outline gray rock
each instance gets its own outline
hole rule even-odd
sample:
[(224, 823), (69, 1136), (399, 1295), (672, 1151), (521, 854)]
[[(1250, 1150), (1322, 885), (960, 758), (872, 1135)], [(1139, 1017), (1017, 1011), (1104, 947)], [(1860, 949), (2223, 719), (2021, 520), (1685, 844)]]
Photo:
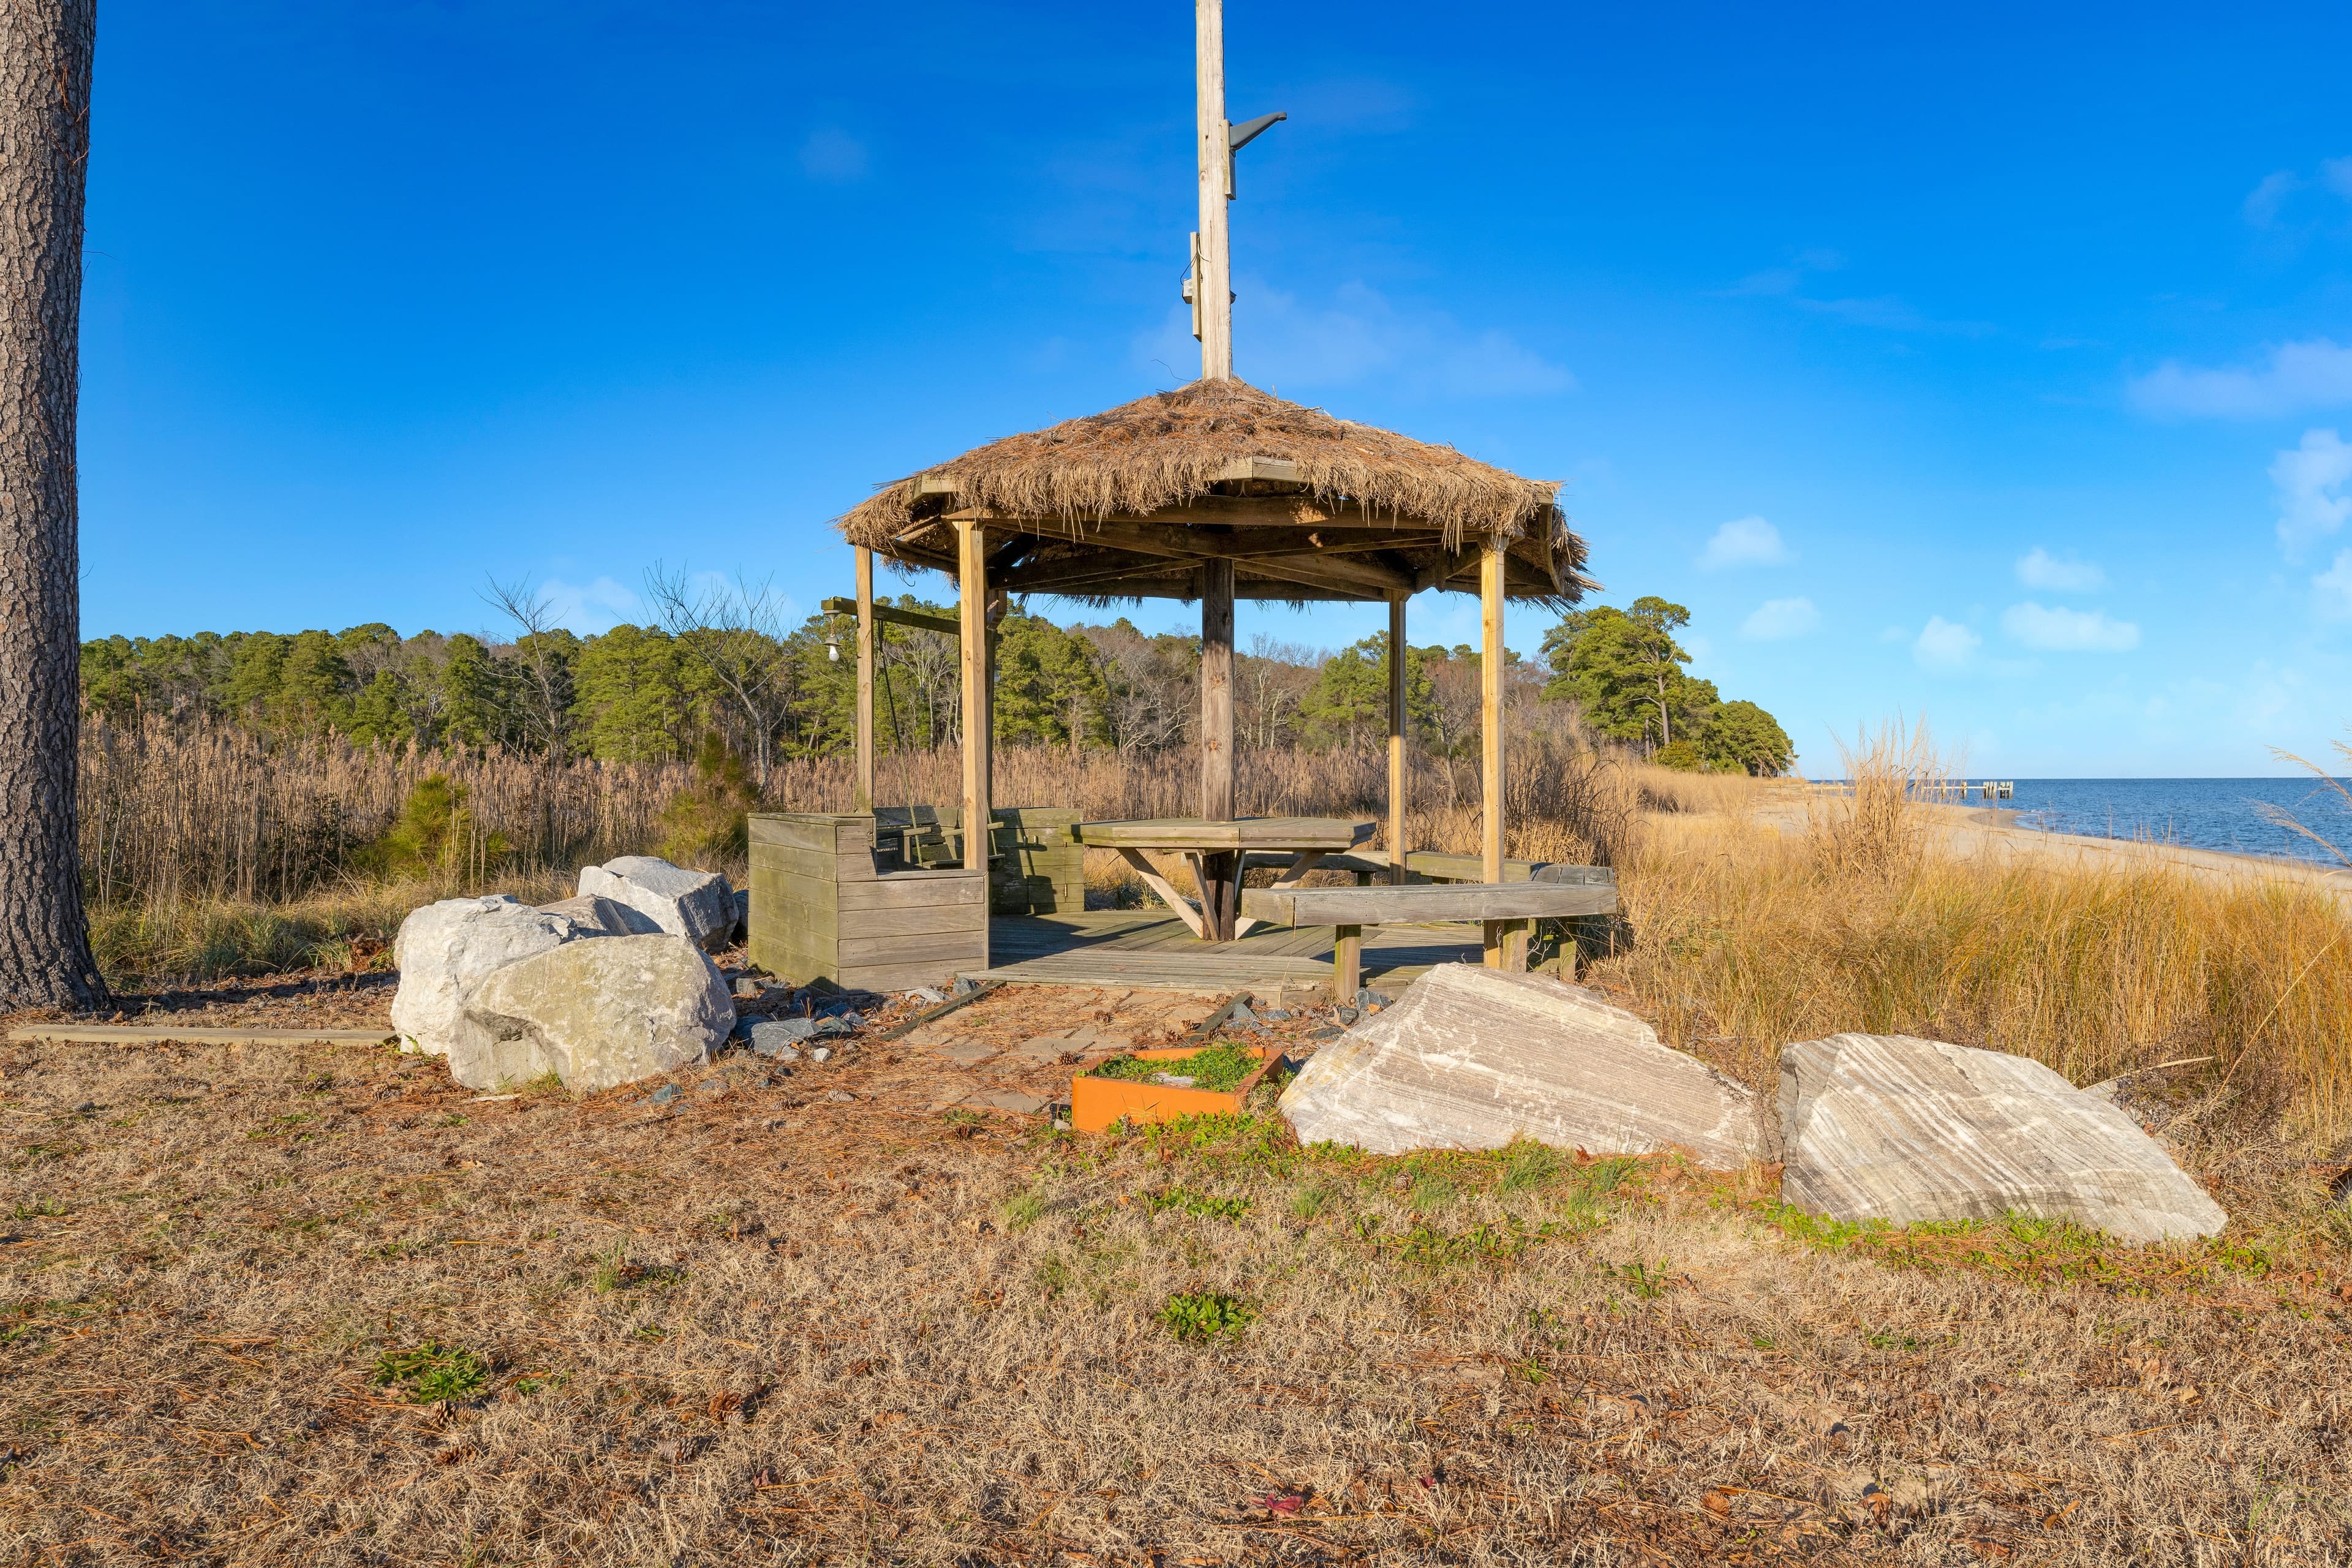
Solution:
[(629, 906), (605, 897), (576, 895), (572, 898), (539, 907), (542, 912), (565, 916), (583, 928), (583, 934), (624, 935), (657, 934), (662, 929), (648, 916)]
[(917, 987), (906, 994), (910, 1000), (928, 1005), (938, 1005), (948, 1000), (946, 994), (931, 987)]
[(684, 937), (709, 951), (720, 951), (730, 943), (738, 914), (734, 891), (722, 875), (683, 868), (656, 857), (635, 856), (617, 858), (601, 866), (582, 868), (578, 894), (605, 898), (632, 908), (649, 917), (662, 932)]
[(813, 1023), (805, 1018), (758, 1019), (739, 1021), (734, 1032), (737, 1037), (746, 1042), (754, 1053), (762, 1056), (798, 1056), (795, 1047), (810, 1038), (814, 1032)]
[(1492, 1149), (1518, 1137), (1594, 1153), (1643, 1153), (1678, 1146), (1709, 1167), (1736, 1169), (1759, 1155), (1759, 1104), (1753, 1092), (1684, 1054), (1664, 1047), (1641, 1019), (1555, 978), (1449, 963), (1432, 969), (1381, 1013), (1318, 1049), (1294, 1079), (1278, 1102), (1303, 1142), (1330, 1141), (1384, 1154), (1427, 1149)]
[(833, 1047), (815, 1047), (811, 1048), (808, 1054), (811, 1059), (821, 1064), (829, 1060), (835, 1053)]
[(447, 1056), (464, 1029), (465, 1007), (480, 984), (502, 967), (585, 937), (604, 934), (601, 929), (565, 913), (536, 910), (506, 894), (440, 901), (414, 910), (403, 921), (393, 949), (401, 981), (391, 1009), (391, 1021), (404, 1050)]
[[(707, 1061), (709, 1052), (725, 1040), (733, 1022), (732, 1006), (718, 972), (706, 956), (682, 938), (666, 934), (614, 938), (571, 944), (500, 969), (477, 988), (467, 1016), (506, 1051), (484, 1051), (482, 1073), (524, 1055), (520, 1042), (528, 1041), (574, 1093), (589, 1093)], [(453, 1055), (452, 1074), (471, 1087), (488, 1087), (466, 1075)]]
[(2112, 1100), (2074, 1089), (2063, 1077), (2030, 1058), (1906, 1037), (1847, 1034), (1784, 1047), (1780, 1060), (1780, 1111), (1785, 1142), (1784, 1202), (1846, 1222), (1875, 1217), (1894, 1223), (1998, 1218), (2010, 1212), (2071, 1220), (2134, 1241), (2209, 1236), (2224, 1228), (2227, 1215)]
[(747, 889), (733, 890), (736, 921), (731, 941), (737, 942), (748, 942), (750, 934), (751, 891)]

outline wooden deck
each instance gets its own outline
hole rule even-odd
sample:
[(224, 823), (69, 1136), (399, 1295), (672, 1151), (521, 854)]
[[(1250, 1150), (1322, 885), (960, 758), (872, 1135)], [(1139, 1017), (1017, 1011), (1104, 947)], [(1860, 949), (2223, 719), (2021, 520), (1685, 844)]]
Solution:
[[(972, 978), (1024, 984), (1092, 985), (1153, 989), (1270, 992), (1277, 984), (1292, 990), (1331, 983), (1335, 932), (1331, 926), (1263, 930), (1229, 943), (1205, 944), (1165, 910), (1138, 910), (991, 920), (991, 969), (971, 972)], [(1456, 923), (1379, 928), (1365, 934), (1362, 950), (1363, 982), (1392, 992), (1441, 963), (1481, 958), (1479, 926)]]

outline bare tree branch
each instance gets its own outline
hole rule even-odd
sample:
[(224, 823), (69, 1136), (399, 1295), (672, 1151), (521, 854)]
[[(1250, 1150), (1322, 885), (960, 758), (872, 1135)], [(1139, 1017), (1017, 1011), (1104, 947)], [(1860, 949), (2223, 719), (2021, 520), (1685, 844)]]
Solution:
[(782, 620), (786, 600), (773, 590), (772, 577), (753, 584), (740, 570), (732, 580), (698, 587), (683, 566), (671, 573), (658, 562), (646, 574), (647, 593), (665, 632), (727, 691), (750, 730), (757, 784), (763, 793), (769, 781), (774, 737), (783, 720), (792, 694), (792, 665)]

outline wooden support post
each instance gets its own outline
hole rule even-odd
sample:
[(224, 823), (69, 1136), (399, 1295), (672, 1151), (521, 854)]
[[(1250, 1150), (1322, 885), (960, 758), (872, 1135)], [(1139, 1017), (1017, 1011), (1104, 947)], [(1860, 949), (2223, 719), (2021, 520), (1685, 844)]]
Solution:
[(1407, 677), (1406, 599), (1399, 594), (1389, 600), (1388, 653), (1390, 668), (1388, 700), (1388, 831), (1391, 881), (1400, 886), (1407, 882), (1405, 829), (1407, 804), (1406, 795), (1405, 739), (1407, 728)]
[(1339, 925), (1335, 928), (1334, 969), (1335, 1005), (1352, 1005), (1361, 984), (1361, 927), (1358, 925)]
[(975, 522), (958, 522), (960, 581), (960, 658), (963, 722), (961, 825), (964, 867), (981, 873), (983, 905), (988, 900), (992, 769), (991, 705), (987, 688), (990, 664), (984, 530)]
[(1199, 259), (1193, 284), (1200, 314), (1203, 380), (1230, 378), (1233, 374), (1230, 253), (1227, 184), (1231, 156), (1224, 107), (1223, 0), (1196, 0), (1196, 135), (1199, 224)]
[(1209, 821), (1232, 821), (1234, 815), (1234, 769), (1233, 680), (1234, 628), (1234, 564), (1229, 558), (1205, 562), (1202, 566), (1202, 640), (1200, 672), (1201, 712), (1200, 752), (1202, 816)]
[(862, 812), (873, 811), (876, 795), (876, 738), (875, 717), (876, 643), (874, 615), (874, 552), (862, 545), (855, 550), (856, 598), (856, 809)]
[[(1233, 686), (1234, 621), (1234, 564), (1229, 558), (1203, 562), (1202, 574), (1201, 722), (1198, 749), (1201, 775), (1201, 816), (1210, 821), (1234, 821), (1235, 793)], [(1230, 910), (1237, 905), (1237, 889), (1225, 885), (1239, 879), (1241, 868), (1239, 856), (1215, 854), (1202, 856), (1203, 914), (1210, 921), (1213, 941), (1230, 941), (1235, 933)]]
[[(1505, 542), (1491, 537), (1484, 543), (1481, 564), (1482, 653), (1481, 657), (1482, 803), (1482, 872), (1485, 882), (1501, 881), (1504, 858), (1504, 741), (1506, 657), (1505, 643)], [(1489, 968), (1504, 968), (1507, 955), (1496, 922), (1486, 923), (1484, 961)]]

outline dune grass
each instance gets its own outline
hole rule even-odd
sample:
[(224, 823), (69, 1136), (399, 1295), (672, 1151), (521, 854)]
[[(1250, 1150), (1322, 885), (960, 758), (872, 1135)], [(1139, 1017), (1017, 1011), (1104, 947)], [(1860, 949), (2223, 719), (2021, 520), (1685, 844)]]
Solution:
[(2107, 868), (1983, 859), (1936, 848), (1924, 808), (1901, 787), (1922, 765), (1885, 744), (1854, 760), (1855, 797), (1818, 804), (1804, 832), (1759, 820), (1752, 806), (1776, 797), (1756, 791), (1747, 810), (1688, 816), (1651, 815), (1622, 873), (1623, 917), (1588, 975), (1632, 994), (1668, 1039), (1760, 1086), (1769, 1083), (1781, 1045), (1843, 1031), (1913, 1034), (2030, 1056), (2082, 1085), (2166, 1064), (2168, 1090), (2189, 1110), (2180, 1135), (2217, 1117), (2235, 1128), (2260, 1126), (2313, 1154), (2336, 1149), (2352, 1130), (2352, 918), (2335, 892), (2305, 882), (2200, 879), (2154, 858)]

